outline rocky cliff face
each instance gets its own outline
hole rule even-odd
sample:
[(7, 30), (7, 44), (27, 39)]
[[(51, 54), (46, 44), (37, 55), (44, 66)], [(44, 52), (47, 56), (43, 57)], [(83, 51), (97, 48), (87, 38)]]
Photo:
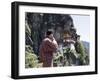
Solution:
[(76, 30), (75, 31), (73, 21), (70, 15), (53, 14), (49, 14), (37, 13), (26, 13), (26, 19), (25, 17), (26, 21), (26, 45), (30, 45), (32, 46), (35, 53), (38, 54), (39, 50), (39, 46), (41, 43), (41, 42), (45, 36), (45, 34), (48, 29), (52, 29), (54, 32), (54, 36), (59, 44), (61, 42), (63, 41), (63, 36), (66, 32), (70, 32), (72, 35), (74, 40), (75, 40)]

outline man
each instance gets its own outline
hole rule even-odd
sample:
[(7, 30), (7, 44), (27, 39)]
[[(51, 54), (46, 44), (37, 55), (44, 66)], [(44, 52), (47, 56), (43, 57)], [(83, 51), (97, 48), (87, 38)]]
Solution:
[(52, 30), (48, 30), (46, 33), (46, 37), (42, 42), (41, 46), (40, 47), (40, 62), (44, 63), (43, 64), (43, 67), (50, 67), (54, 65), (52, 65), (53, 57), (54, 51), (55, 53), (58, 47), (58, 45), (54, 37), (53, 36), (53, 31)]

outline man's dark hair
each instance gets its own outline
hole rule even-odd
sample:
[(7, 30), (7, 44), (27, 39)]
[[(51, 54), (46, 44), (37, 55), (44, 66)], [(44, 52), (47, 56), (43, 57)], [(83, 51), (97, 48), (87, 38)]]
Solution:
[(50, 35), (53, 34), (53, 30), (49, 29), (46, 33), (46, 35)]

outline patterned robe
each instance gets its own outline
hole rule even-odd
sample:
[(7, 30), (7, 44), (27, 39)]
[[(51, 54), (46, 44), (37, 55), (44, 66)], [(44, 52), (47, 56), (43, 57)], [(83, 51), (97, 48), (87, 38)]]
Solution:
[(52, 41), (48, 38), (45, 38), (42, 42), (42, 44), (40, 46), (40, 62), (44, 63), (43, 64), (43, 67), (51, 67), (52, 66), (53, 54), (57, 49), (57, 45), (58, 46), (56, 41), (54, 41), (56, 40)]

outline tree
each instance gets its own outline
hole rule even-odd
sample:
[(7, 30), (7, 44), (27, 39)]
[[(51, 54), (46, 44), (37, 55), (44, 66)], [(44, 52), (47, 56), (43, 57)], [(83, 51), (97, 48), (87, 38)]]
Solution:
[(85, 50), (83, 45), (81, 41), (79, 41), (75, 43), (75, 47), (76, 51), (79, 55), (80, 65), (83, 65), (85, 60)]

